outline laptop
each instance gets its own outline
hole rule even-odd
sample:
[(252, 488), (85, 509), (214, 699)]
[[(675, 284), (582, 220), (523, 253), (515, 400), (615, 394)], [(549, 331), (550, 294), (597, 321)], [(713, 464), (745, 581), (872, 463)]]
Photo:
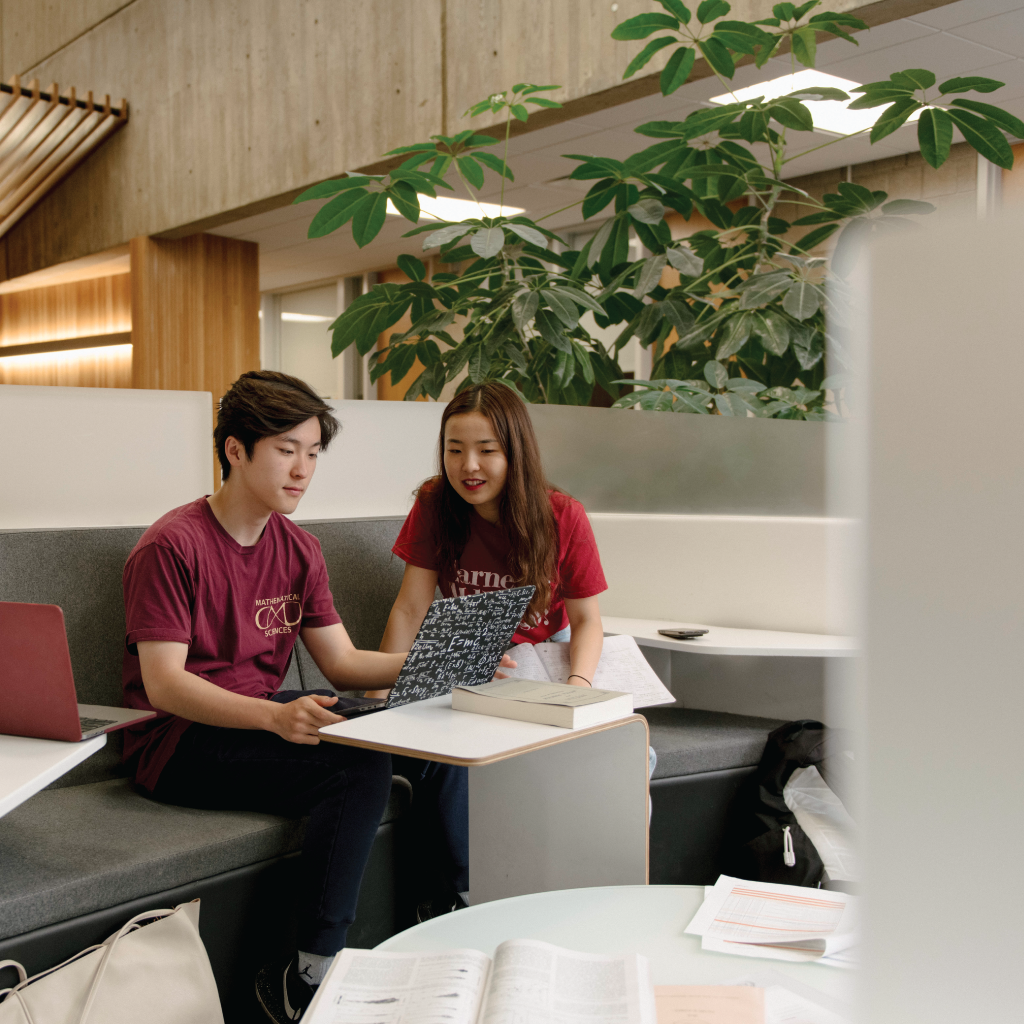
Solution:
[(76, 742), (118, 729), (154, 716), (153, 712), (78, 703), (73, 677), (63, 613), (60, 606), (0, 601), (0, 734)]
[(491, 680), (535, 592), (535, 588), (532, 585), (459, 597), (438, 599), (432, 602), (395, 684), (386, 699), (360, 698), (343, 698), (328, 710), (349, 717), (375, 712), (448, 694), (454, 685), (475, 686)]

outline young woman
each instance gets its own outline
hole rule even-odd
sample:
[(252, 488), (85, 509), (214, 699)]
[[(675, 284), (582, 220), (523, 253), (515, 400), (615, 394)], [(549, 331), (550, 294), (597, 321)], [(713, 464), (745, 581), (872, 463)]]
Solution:
[(537, 592), (512, 641), (517, 644), (570, 639), (570, 684), (589, 687), (602, 652), (603, 634), (597, 595), (607, 589), (593, 533), (582, 505), (546, 482), (537, 443), (526, 406), (510, 387), (494, 381), (466, 388), (448, 404), (442, 418), (439, 445), (439, 474), (422, 485), (392, 551), (406, 563), (403, 582), (380, 647), (381, 652), (408, 652), (438, 587), (445, 598), (532, 584)]

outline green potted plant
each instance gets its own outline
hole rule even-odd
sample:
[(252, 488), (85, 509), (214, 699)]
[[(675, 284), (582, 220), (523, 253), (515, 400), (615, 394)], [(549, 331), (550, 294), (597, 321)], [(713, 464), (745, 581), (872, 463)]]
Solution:
[[(529, 106), (558, 107), (546, 94), (557, 87), (522, 83), (473, 105), (467, 114), (505, 113), (504, 154), (491, 152), (503, 140), (468, 130), (391, 151), (405, 161), (388, 175), (347, 177), (317, 185), (295, 201), (331, 197), (309, 225), (314, 238), (351, 223), (354, 240), (363, 247), (381, 231), (389, 198), (440, 262), (465, 268), (428, 277), (421, 258), (408, 253), (397, 260), (410, 282), (378, 285), (352, 303), (332, 326), (334, 356), (352, 344), (371, 357), (371, 380), (390, 372), (393, 384), (407, 376), (417, 358), (424, 368), (404, 396), (438, 398), (447, 383), (502, 379), (530, 401), (588, 405), (596, 383), (616, 399), (615, 406), (705, 414), (824, 420), (842, 411), (843, 365), (827, 366), (826, 329), (852, 240), (867, 233), (903, 229), (934, 207), (845, 182), (819, 201), (785, 181), (786, 165), (812, 147), (797, 141), (814, 129), (807, 101), (851, 99), (839, 89), (810, 87), (777, 98), (749, 97), (691, 113), (683, 122), (655, 121), (636, 127), (638, 135), (658, 141), (620, 160), (572, 153), (574, 179), (595, 182), (579, 203), (582, 221), (601, 217), (600, 230), (577, 252), (536, 219), (503, 215), (424, 223), (418, 197), (452, 189), (452, 176), (476, 199), (488, 170), (506, 180), (514, 180), (506, 158), (511, 118), (527, 121)], [(732, 21), (725, 0), (705, 0), (693, 10), (680, 0), (659, 0), (658, 9), (618, 24), (612, 36), (623, 41), (654, 37), (624, 70), (631, 77), (662, 49), (673, 48), (659, 81), (665, 96), (684, 85), (700, 55), (730, 94), (738, 59), (751, 59), (759, 66), (788, 48), (793, 69), (814, 67), (818, 32), (857, 42), (849, 32), (868, 28), (853, 15), (817, 11), (820, 1), (775, 4), (771, 19)], [(949, 156), (954, 126), (978, 153), (1002, 168), (1014, 162), (1006, 134), (1024, 139), (1024, 122), (972, 95), (996, 92), (1004, 83), (976, 76), (938, 82), (928, 70), (910, 69), (855, 89), (851, 108), (880, 110), (868, 132), (875, 143), (917, 115), (922, 157), (937, 169)], [(653, 352), (652, 380), (625, 381), (617, 357), (633, 337)], [(689, 219), (696, 210), (714, 226), (674, 241), (664, 215), (670, 209)], [(592, 336), (579, 321), (588, 310), (601, 328), (621, 327), (611, 345)], [(408, 312), (413, 325), (376, 352), (377, 338)], [(837, 231), (840, 236), (831, 261), (813, 255), (813, 250)], [(807, 210), (792, 223), (777, 215), (782, 202)], [(635, 233), (650, 255), (630, 261), (629, 240)], [(666, 268), (678, 272), (678, 284), (663, 285)], [(821, 149), (848, 136), (812, 145)]]

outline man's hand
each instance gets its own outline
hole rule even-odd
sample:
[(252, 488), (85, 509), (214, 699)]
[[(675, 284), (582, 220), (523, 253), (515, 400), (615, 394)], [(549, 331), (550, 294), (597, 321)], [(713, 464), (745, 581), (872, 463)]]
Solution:
[(337, 702), (338, 698), (311, 694), (283, 704), (271, 703), (274, 709), (272, 731), (291, 743), (315, 745), (320, 742), (318, 728), (344, 721), (344, 718), (325, 709)]
[[(517, 668), (517, 664), (507, 653), (504, 654), (498, 668)], [(496, 670), (492, 681), (500, 679), (509, 678), (507, 674)]]

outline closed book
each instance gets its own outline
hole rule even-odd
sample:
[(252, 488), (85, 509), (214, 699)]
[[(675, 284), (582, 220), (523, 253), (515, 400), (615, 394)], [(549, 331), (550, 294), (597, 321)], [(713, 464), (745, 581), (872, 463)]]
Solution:
[(633, 711), (633, 696), (628, 693), (571, 686), (563, 684), (521, 679), (505, 679), (473, 687), (455, 687), (452, 691), (452, 706), (454, 710), (550, 725), (569, 729), (593, 726), (629, 716)]

